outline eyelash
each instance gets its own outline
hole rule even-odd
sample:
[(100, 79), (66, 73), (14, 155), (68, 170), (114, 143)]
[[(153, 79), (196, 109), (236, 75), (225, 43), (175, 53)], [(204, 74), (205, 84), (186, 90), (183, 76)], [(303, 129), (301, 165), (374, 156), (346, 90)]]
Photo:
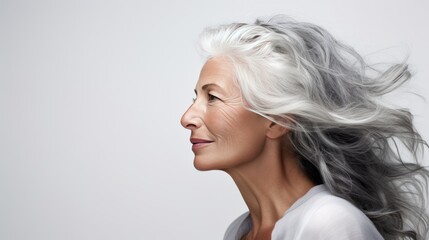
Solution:
[(208, 101), (211, 102), (218, 100), (221, 100), (219, 98), (209, 93), (208, 96)]
[[(208, 101), (211, 102), (218, 100), (220, 100), (219, 98), (211, 94), (208, 94)], [(195, 97), (196, 98), (192, 98), (192, 101), (194, 104), (197, 98)]]

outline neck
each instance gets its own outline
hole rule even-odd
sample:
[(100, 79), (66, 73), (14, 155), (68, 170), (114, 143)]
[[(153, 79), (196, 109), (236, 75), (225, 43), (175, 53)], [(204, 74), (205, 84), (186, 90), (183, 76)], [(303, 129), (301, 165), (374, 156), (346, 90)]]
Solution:
[(247, 206), (248, 206), (252, 221), (252, 228), (247, 237), (251, 239), (270, 239), (271, 233), (275, 223), (279, 220), (290, 207), (312, 187), (315, 185), (307, 176), (300, 167), (296, 156), (288, 147), (283, 150), (281, 141), (269, 140), (265, 148), (258, 158), (236, 167), (232, 169), (225, 170), (233, 179), (240, 191)]

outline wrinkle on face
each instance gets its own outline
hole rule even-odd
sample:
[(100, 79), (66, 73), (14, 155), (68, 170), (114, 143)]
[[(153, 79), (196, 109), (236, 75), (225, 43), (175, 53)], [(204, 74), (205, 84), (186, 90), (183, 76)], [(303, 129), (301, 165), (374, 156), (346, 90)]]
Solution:
[(236, 81), (231, 63), (223, 58), (213, 58), (208, 60), (202, 69), (195, 91), (197, 95), (195, 102), (182, 117), (184, 127), (193, 121), (202, 123), (202, 124), (192, 128), (192, 135), (196, 137), (206, 137), (213, 141), (205, 148), (195, 152), (194, 165), (204, 170), (215, 169), (225, 169), (256, 157), (260, 149), (262, 149), (265, 139), (265, 132), (264, 128), (267, 120), (261, 116), (246, 109), (243, 103), (242, 95), (239, 87)]
[(228, 134), (230, 129), (237, 128), (241, 127), (240, 126), (240, 114), (241, 116), (243, 110), (240, 104), (229, 105), (225, 104), (225, 105), (218, 109), (218, 113), (221, 117), (217, 119), (213, 120), (214, 121), (222, 121), (217, 124), (217, 125), (221, 124), (225, 125), (225, 126), (222, 131), (217, 132), (216, 135), (219, 140), (226, 142), (225, 147), (230, 148), (230, 147), (235, 145), (235, 141), (236, 141), (233, 135), (232, 134)]

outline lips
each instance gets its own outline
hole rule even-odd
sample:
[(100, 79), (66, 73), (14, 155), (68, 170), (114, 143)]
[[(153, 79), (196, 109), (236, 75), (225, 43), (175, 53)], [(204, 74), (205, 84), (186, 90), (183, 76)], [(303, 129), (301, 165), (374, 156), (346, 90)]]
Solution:
[(209, 144), (213, 142), (214, 141), (204, 139), (196, 138), (191, 138), (190, 140), (193, 145), (192, 148), (193, 151), (195, 151), (199, 149), (209, 145)]
[(203, 139), (195, 138), (191, 138), (190, 140), (192, 144), (208, 143), (214, 142), (212, 141)]

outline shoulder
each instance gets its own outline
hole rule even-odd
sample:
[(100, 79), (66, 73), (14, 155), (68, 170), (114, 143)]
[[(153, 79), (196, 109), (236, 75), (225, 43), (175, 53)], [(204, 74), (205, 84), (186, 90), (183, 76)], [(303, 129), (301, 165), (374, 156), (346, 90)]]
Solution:
[(251, 223), (249, 217), (249, 213), (247, 212), (241, 215), (232, 222), (227, 229), (224, 236), (224, 240), (236, 240), (240, 239), (240, 237), (249, 231), (251, 227)]
[[(369, 218), (361, 211), (348, 201), (330, 194), (326, 194), (314, 199), (294, 213), (290, 215), (291, 219), (287, 219), (289, 214), (284, 215), (285, 223), (289, 222), (288, 226), (283, 224), (280, 231), (288, 231), (293, 233), (293, 236), (289, 234), (282, 234), (287, 237), (276, 239), (303, 239), (326, 240), (336, 239), (349, 240), (359, 240), (363, 239), (372, 240), (376, 240), (383, 239)], [(294, 229), (291, 232), (291, 223)]]
[(331, 232), (335, 229), (336, 234), (356, 235), (363, 234), (366, 232), (377, 231), (371, 220), (360, 210), (348, 201), (338, 197), (332, 196), (325, 196), (315, 203), (308, 215), (309, 219), (307, 228), (310, 230), (313, 229), (319, 232)]

